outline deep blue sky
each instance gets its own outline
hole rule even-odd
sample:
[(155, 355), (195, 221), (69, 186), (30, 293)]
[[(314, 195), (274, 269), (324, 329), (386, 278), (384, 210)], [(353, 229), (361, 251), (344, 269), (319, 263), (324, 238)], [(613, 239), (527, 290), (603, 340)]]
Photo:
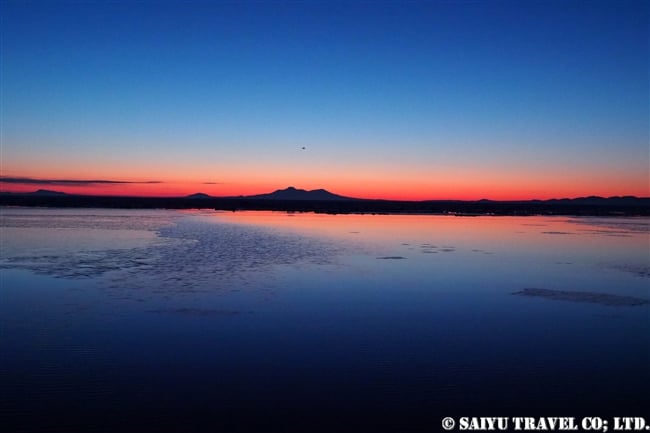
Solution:
[(110, 179), (219, 182), (223, 192), (287, 186), (323, 187), (351, 193), (362, 184), (408, 189), (430, 198), (441, 196), (528, 196), (600, 193), (648, 195), (649, 7), (647, 1), (521, 1), (341, 2), (61, 2), (2, 2), (2, 174), (11, 176), (84, 178), (102, 176)]

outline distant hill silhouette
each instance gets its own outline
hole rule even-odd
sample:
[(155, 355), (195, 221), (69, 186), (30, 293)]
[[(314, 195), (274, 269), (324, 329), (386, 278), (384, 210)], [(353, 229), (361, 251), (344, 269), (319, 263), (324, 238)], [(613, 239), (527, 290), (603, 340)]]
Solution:
[(63, 196), (67, 195), (66, 193), (57, 191), (42, 189), (38, 190), (27, 194), (30, 194), (28, 195), (47, 196)]
[(629, 196), (602, 198), (597, 196), (543, 200), (496, 201), (486, 199), (475, 201), (449, 200), (404, 201), (396, 200), (358, 199), (337, 195), (322, 189), (318, 189), (309, 191), (290, 187), (267, 194), (232, 197), (213, 197), (201, 192), (184, 197), (143, 197), (121, 196), (100, 196), (69, 194), (47, 190), (25, 193), (0, 192), (0, 206), (79, 207), (112, 208), (123, 208), (210, 209), (234, 211), (245, 210), (333, 213), (365, 213), (404, 214), (412, 213), (466, 216), (487, 215), (562, 215), (585, 216), (650, 216), (650, 197), (637, 197)]
[(69, 194), (62, 192), (50, 190), (43, 189), (39, 189), (39, 190), (31, 192), (18, 192), (0, 191), (0, 195), (9, 196), (31, 196), (46, 197), (69, 196)]
[(241, 197), (248, 199), (280, 200), (304, 200), (321, 201), (344, 200), (353, 200), (353, 199), (335, 194), (332, 193), (324, 189), (308, 190), (298, 189), (291, 186), (282, 190), (277, 190), (271, 193), (256, 195)]
[[(497, 200), (483, 199), (475, 201), (465, 201), (457, 200), (458, 202), (482, 204), (508, 204), (555, 205), (559, 206), (568, 205), (573, 205), (578, 206), (583, 205), (606, 206), (635, 206), (639, 205), (646, 206), (650, 205), (650, 197), (622, 196), (605, 197), (595, 196), (590, 196), (586, 197), (553, 199), (540, 200), (538, 199), (528, 200), (507, 200), (503, 201)], [(441, 200), (426, 200), (422, 203), (436, 203), (441, 202)]]
[(582, 197), (571, 199), (566, 198), (562, 199), (556, 199), (546, 200), (545, 203), (567, 203), (589, 205), (627, 205), (643, 203), (648, 205), (650, 202), (650, 198), (641, 198), (633, 196), (615, 196), (606, 198), (597, 196), (591, 196), (587, 197)]
[(187, 196), (184, 198), (195, 199), (208, 199), (213, 198), (213, 197), (205, 193), (199, 192)]

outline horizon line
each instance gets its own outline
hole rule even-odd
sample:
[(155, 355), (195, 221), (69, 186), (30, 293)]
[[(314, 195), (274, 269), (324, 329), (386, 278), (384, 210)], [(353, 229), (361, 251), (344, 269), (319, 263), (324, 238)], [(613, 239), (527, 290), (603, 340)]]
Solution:
[[(595, 195), (584, 195), (568, 197), (555, 197), (546, 199), (534, 198), (504, 199), (492, 199), (488, 198), (474, 199), (448, 198), (406, 199), (374, 198), (352, 197), (339, 195), (323, 188), (319, 188), (312, 190), (307, 190), (299, 188), (293, 188), (299, 191), (311, 192), (314, 191), (324, 191), (331, 194), (340, 196), (342, 200), (377, 201), (408, 202), (428, 202), (432, 201), (447, 202), (480, 202), (484, 201), (495, 202), (542, 202), (558, 200), (603, 199), (620, 199), (627, 198), (643, 200), (650, 199), (650, 196), (622, 195), (605, 196)], [(271, 192), (246, 195), (239, 195), (217, 196), (212, 195), (198, 191), (190, 194), (174, 195), (138, 195), (100, 194), (71, 193), (60, 191), (40, 189), (34, 191), (24, 192), (6, 191), (0, 190), (0, 194), (5, 195), (34, 195), (40, 192), (53, 194), (50, 198), (58, 196), (83, 197), (107, 197), (141, 199), (190, 199), (194, 195), (205, 195), (205, 200), (214, 199), (243, 199), (250, 198), (254, 199), (257, 196), (269, 195), (279, 191), (284, 191), (293, 187), (289, 187), (282, 189), (277, 189)], [(282, 200), (293, 201), (290, 199), (279, 199)], [(322, 201), (315, 198), (313, 201)], [(268, 198), (259, 200), (270, 200)]]

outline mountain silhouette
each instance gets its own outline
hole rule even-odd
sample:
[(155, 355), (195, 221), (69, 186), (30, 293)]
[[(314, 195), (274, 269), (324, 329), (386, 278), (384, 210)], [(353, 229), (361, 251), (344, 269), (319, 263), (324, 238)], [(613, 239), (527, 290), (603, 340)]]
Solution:
[(323, 201), (346, 200), (353, 200), (350, 198), (334, 194), (324, 189), (307, 190), (295, 188), (291, 186), (281, 190), (277, 190), (271, 193), (257, 195), (247, 196), (244, 198), (253, 199), (286, 200), (302, 200)]

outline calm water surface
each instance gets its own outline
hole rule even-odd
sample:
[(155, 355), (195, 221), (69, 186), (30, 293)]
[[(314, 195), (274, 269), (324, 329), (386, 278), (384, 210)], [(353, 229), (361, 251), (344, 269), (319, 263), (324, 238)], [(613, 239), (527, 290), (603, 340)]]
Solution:
[[(437, 431), (443, 416), (642, 416), (648, 414), (650, 377), (650, 305), (627, 305), (627, 299), (650, 300), (650, 221), (646, 218), (489, 217), (330, 215), (242, 212), (29, 209), (0, 208), (0, 426), (2, 431), (209, 432), (221, 431), (292, 432), (386, 432)], [(527, 289), (547, 289), (565, 295), (540, 297), (512, 294)], [(598, 294), (618, 296), (623, 305), (609, 306)]]

